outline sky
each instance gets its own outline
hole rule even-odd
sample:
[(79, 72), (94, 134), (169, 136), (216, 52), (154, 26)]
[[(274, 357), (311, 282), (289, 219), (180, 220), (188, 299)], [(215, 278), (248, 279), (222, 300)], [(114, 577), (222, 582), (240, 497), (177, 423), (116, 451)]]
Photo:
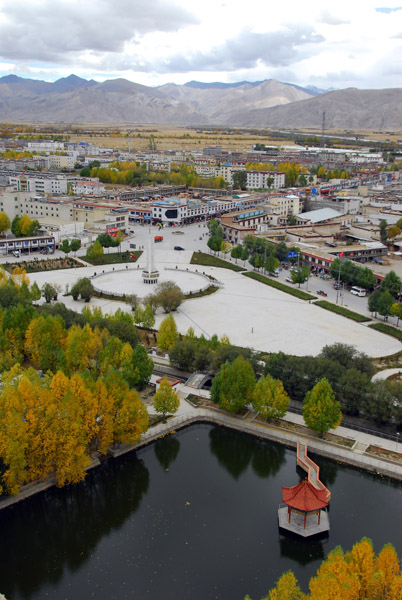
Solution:
[(341, 0), (270, 0), (0, 0), (0, 76), (11, 74), (50, 81), (73, 74), (98, 81), (121, 78), (145, 85), (154, 86), (170, 83), (182, 84), (192, 80), (230, 82), (272, 79), (304, 86), (315, 86), (322, 89), (356, 87), (360, 89), (402, 87), (402, 0)]

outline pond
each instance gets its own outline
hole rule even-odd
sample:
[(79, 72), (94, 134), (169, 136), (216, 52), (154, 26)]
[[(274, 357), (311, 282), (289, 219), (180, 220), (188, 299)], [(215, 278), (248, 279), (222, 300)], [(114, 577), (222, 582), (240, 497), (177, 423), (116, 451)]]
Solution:
[(304, 540), (278, 533), (277, 511), (281, 496), (281, 485), (296, 485), (304, 475), (296, 470), (295, 450), (210, 424), (197, 424), (119, 459), (106, 461), (90, 473), (82, 484), (51, 490), (0, 512), (0, 590), (9, 600), (20, 599), (84, 600), (90, 598), (101, 600), (145, 599), (242, 600), (247, 593), (255, 600), (266, 594), (282, 572), (292, 568), (304, 588), (326, 554), (338, 544), (348, 549), (364, 536), (372, 538), (377, 552), (386, 542), (392, 542), (402, 556), (402, 529), (401, 524), (402, 488), (400, 484), (318, 457), (322, 479), (332, 492), (330, 512), (331, 530), (328, 537), (318, 540)]

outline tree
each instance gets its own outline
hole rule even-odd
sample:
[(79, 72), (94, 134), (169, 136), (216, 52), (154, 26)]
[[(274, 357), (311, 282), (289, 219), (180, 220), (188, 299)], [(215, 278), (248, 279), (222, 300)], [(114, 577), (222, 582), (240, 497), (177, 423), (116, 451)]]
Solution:
[(222, 241), (221, 247), (220, 250), (223, 254), (227, 254), (231, 251), (232, 247), (229, 241)]
[(397, 317), (397, 324), (396, 324), (398, 327), (399, 321), (402, 317), (402, 303), (400, 302), (396, 303), (393, 303), (391, 307), (391, 315)]
[(381, 293), (379, 297), (378, 304), (378, 310), (379, 314), (383, 316), (384, 320), (390, 315), (392, 306), (394, 303), (394, 299), (389, 290), (386, 290)]
[(181, 304), (184, 298), (184, 295), (179, 286), (172, 281), (167, 281), (160, 284), (157, 289), (156, 294), (158, 300), (158, 304), (168, 313), (176, 310)]
[(247, 188), (247, 175), (246, 171), (239, 171), (234, 173), (232, 178), (233, 180), (233, 185), (234, 189), (246, 190)]
[(296, 269), (292, 271), (291, 275), (293, 283), (297, 283), (299, 285), (299, 289), (301, 284), (306, 282), (308, 280), (310, 273), (309, 267), (306, 265), (304, 265), (300, 268)]
[(180, 404), (179, 398), (177, 394), (172, 388), (169, 382), (167, 377), (164, 377), (159, 387), (154, 396), (153, 404), (154, 408), (158, 413), (162, 413), (164, 421), (167, 413), (173, 414), (177, 412)]
[(279, 242), (276, 247), (275, 249), (275, 253), (276, 259), (277, 257), (279, 261), (283, 261), (287, 258), (288, 254), (288, 250), (285, 242)]
[(170, 313), (161, 323), (158, 331), (157, 340), (157, 344), (159, 349), (166, 352), (172, 348), (178, 338), (178, 334), (176, 324), (173, 317)]
[(380, 290), (382, 291), (388, 290), (395, 299), (400, 295), (401, 287), (401, 280), (394, 271), (390, 271), (384, 278), (381, 284)]
[[(263, 600), (307, 600), (300, 587), (299, 586), (296, 578), (292, 571), (288, 571), (281, 576), (276, 585), (269, 593), (267, 597)], [(251, 600), (246, 597), (246, 600)]]
[(306, 394), (303, 406), (303, 417), (306, 424), (309, 428), (322, 434), (330, 429), (335, 429), (341, 423), (342, 415), (339, 402), (335, 400), (335, 396), (331, 387), (327, 379), (323, 378), (315, 385), (313, 389)]
[[(249, 404), (252, 400), (255, 383), (255, 375), (250, 361), (246, 360), (241, 356), (238, 356), (229, 367), (226, 363), (222, 368), (223, 370), (215, 388), (215, 401), (218, 401), (221, 408), (230, 412), (235, 413), (239, 412), (245, 405)], [(216, 388), (218, 387), (219, 389), (218, 394)], [(211, 399), (212, 397), (212, 387), (211, 389)]]
[(381, 295), (381, 291), (379, 290), (375, 290), (375, 291), (371, 293), (368, 299), (368, 308), (370, 312), (375, 314), (376, 317), (378, 315), (377, 314), (379, 306), (379, 300)]
[(212, 235), (208, 240), (207, 244), (210, 249), (215, 252), (219, 252), (221, 248), (223, 240), (223, 238), (219, 236), (215, 235)]
[(279, 265), (279, 261), (274, 255), (270, 254), (267, 259), (265, 263), (265, 268), (269, 273), (273, 273), (277, 269)]
[(10, 220), (6, 213), (4, 211), (0, 211), (0, 234), (2, 234), (6, 232), (10, 227)]
[(268, 375), (259, 379), (255, 386), (252, 399), (252, 403), (254, 410), (260, 414), (264, 419), (275, 418), (280, 418), (284, 416), (288, 409), (290, 399), (288, 395), (285, 391), (282, 383), (279, 379), (275, 379)]
[(34, 303), (40, 300), (41, 296), (41, 291), (39, 287), (36, 282), (34, 282), (31, 287), (30, 290), (31, 299)]
[(154, 366), (153, 360), (149, 357), (145, 348), (142, 344), (137, 344), (133, 352), (132, 359), (135, 366), (138, 371), (139, 378), (138, 379), (137, 385), (141, 390), (148, 383), (152, 374)]
[(55, 288), (55, 287), (48, 283), (46, 283), (42, 286), (41, 291), (47, 303), (50, 303), (52, 299), (56, 299), (57, 297), (57, 292)]
[(72, 239), (70, 244), (71, 252), (72, 250), (75, 254), (81, 247), (81, 240), (75, 238), (73, 239)]
[(103, 254), (103, 248), (99, 242), (100, 241), (95, 241), (93, 244), (88, 247), (86, 254), (86, 258), (89, 260), (94, 262), (95, 264), (99, 264), (102, 258)]
[(155, 317), (151, 307), (150, 304), (147, 304), (143, 312), (143, 315), (142, 324), (145, 329), (151, 329), (154, 327), (155, 321)]
[(68, 239), (64, 239), (60, 245), (59, 247), (60, 251), (61, 251), (67, 255), (67, 254), (71, 252), (72, 249)]
[(11, 225), (11, 232), (17, 237), (21, 237), (20, 222), (20, 218), (17, 214), (13, 219)]
[(231, 257), (235, 259), (237, 264), (237, 259), (241, 258), (243, 249), (241, 245), (236, 245), (238, 246), (233, 247), (231, 251)]
[(383, 219), (380, 222), (380, 237), (381, 241), (385, 246), (387, 243), (388, 238), (387, 229), (387, 221)]
[(394, 225), (394, 226), (389, 227), (387, 234), (388, 239), (392, 239), (400, 235), (401, 234), (401, 230), (398, 226)]
[(177, 340), (173, 347), (169, 350), (169, 358), (172, 365), (176, 366), (181, 369), (185, 370), (190, 371), (192, 370), (196, 359), (197, 352), (197, 348), (195, 340), (185, 338), (181, 340)]
[(49, 315), (45, 317), (40, 316), (32, 320), (27, 329), (25, 337), (25, 351), (34, 366), (45, 371), (49, 370), (55, 372), (63, 358), (63, 351), (65, 347), (66, 333), (63, 321), (60, 316), (54, 317)]
[(95, 291), (91, 282), (89, 278), (80, 278), (73, 286), (70, 291), (71, 295), (76, 302), (80, 296), (85, 302), (89, 302), (92, 296), (94, 295)]

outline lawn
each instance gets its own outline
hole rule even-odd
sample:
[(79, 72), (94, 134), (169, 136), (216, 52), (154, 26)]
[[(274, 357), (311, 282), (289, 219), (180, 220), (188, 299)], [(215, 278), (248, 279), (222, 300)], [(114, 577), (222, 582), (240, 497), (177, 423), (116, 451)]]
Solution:
[(208, 254), (201, 252), (194, 252), (191, 259), (191, 264), (198, 265), (215, 267), (224, 268), (234, 271), (238, 272), (245, 271), (245, 268), (222, 259), (213, 255)]
[(341, 315), (345, 317), (361, 323), (371, 321), (372, 319), (350, 310), (342, 306), (337, 305), (324, 300), (321, 300), (314, 303), (318, 306), (330, 311)]
[(298, 288), (291, 287), (273, 279), (271, 279), (259, 273), (253, 271), (253, 272), (242, 273), (245, 276), (258, 281), (264, 284), (274, 288), (291, 295), (303, 300), (314, 300), (316, 297)]

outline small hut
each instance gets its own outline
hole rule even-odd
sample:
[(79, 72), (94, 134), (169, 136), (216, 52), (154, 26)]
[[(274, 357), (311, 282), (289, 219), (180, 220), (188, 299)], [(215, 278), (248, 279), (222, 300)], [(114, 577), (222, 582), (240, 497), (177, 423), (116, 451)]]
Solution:
[(288, 487), (282, 486), (283, 501), (286, 506), (279, 508), (278, 514), (280, 527), (306, 537), (330, 530), (327, 511), (325, 510), (328, 506), (327, 494), (326, 490), (316, 488), (307, 478), (296, 486)]

